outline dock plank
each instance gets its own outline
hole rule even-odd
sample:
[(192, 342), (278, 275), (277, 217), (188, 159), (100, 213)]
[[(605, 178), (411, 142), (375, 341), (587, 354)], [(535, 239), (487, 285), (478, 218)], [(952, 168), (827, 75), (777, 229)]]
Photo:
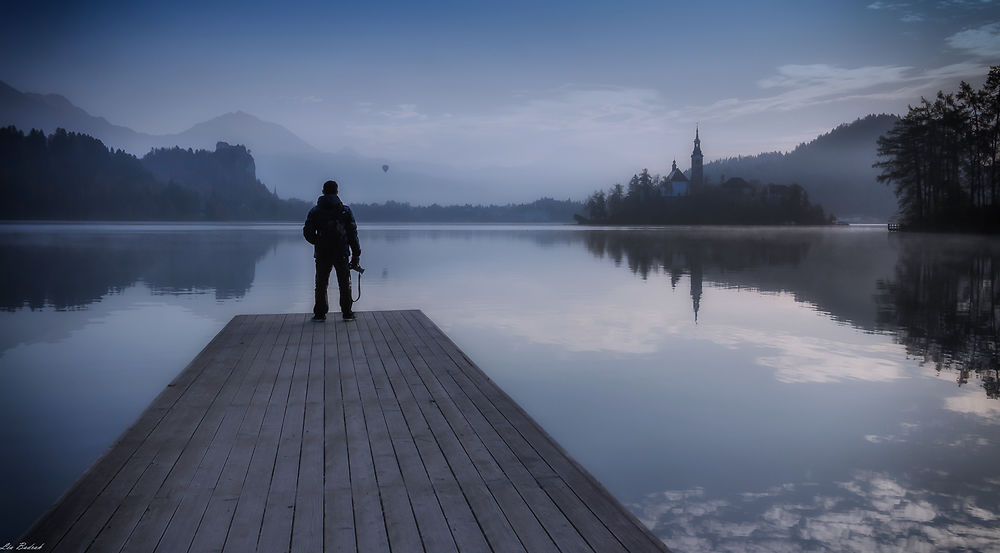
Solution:
[(44, 551), (118, 552), (435, 552), (664, 552), (668, 549), (589, 474), (453, 343), (432, 321), (419, 311), (360, 312), (357, 321), (314, 323), (304, 314), (235, 316), (114, 443), (29, 530), (20, 541), (44, 545)]
[[(650, 547), (657, 548), (652, 550), (667, 551), (666, 546), (649, 532), (635, 533), (635, 526), (645, 529), (637, 518), (620, 504), (609, 492), (536, 423), (528, 416), (526, 412), (481, 371), (452, 341), (425, 316), (409, 312), (405, 316), (416, 325), (423, 327), (448, 353), (449, 357), (459, 366), (468, 377), (474, 380), (483, 392), (491, 397), (491, 402), (504, 413), (513, 427), (518, 429), (527, 443), (541, 456), (592, 513), (609, 529), (628, 551), (640, 551)], [(540, 479), (551, 478), (546, 470)], [(525, 454), (531, 454), (529, 449), (521, 448)]]
[(425, 472), (445, 518), (453, 539), (459, 551), (489, 551), (485, 535), (474, 514), (467, 498), (462, 492), (455, 474), (447, 462), (442, 444), (434, 437), (424, 411), (436, 409), (425, 390), (414, 379), (416, 371), (403, 351), (397, 336), (392, 332), (385, 317), (380, 317), (376, 322), (384, 338), (390, 354), (399, 370), (388, 375), (402, 411)]
[(324, 325), (327, 347), (325, 353), (324, 410), (324, 480), (323, 484), (324, 504), (324, 546), (328, 552), (349, 552), (357, 550), (347, 440), (346, 415), (342, 385), (344, 380), (342, 373), (350, 363), (350, 350), (336, 330), (340, 325)]
[[(371, 373), (376, 388), (389, 435), (396, 455), (403, 480), (411, 505), (415, 522), (420, 529), (420, 537), (424, 550), (443, 553), (458, 552), (457, 547), (437, 496), (432, 487), (427, 470), (416, 446), (411, 428), (407, 422), (401, 402), (411, 400), (413, 396), (406, 396), (403, 389), (393, 387), (391, 375), (400, 375), (400, 367), (374, 317), (366, 316), (362, 319), (371, 338), (369, 343), (372, 350), (367, 351), (368, 355), (381, 361), (380, 369)], [(422, 424), (418, 419), (414, 424)]]

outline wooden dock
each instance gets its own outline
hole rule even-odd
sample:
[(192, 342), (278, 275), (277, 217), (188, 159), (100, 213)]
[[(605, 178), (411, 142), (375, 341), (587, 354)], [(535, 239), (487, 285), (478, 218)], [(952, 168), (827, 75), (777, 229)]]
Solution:
[(304, 314), (236, 316), (20, 541), (51, 551), (133, 552), (365, 552), (664, 552), (668, 549), (598, 483), (453, 344), (421, 311), (360, 312), (357, 321), (313, 323)]

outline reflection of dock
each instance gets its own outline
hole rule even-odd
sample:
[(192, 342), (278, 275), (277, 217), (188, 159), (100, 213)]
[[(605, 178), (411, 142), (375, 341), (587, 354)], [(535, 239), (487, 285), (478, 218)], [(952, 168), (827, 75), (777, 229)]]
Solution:
[(666, 551), (665, 547), (616, 501), (419, 311), (360, 313), (357, 322), (310, 323), (306, 315), (251, 315), (235, 317), (21, 541), (44, 545), (44, 551), (231, 551), (235, 552), (404, 551)]

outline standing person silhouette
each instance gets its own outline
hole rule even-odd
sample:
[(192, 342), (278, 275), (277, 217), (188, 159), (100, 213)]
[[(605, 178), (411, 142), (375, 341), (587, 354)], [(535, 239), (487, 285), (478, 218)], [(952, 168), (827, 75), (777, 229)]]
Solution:
[(303, 235), (308, 242), (314, 245), (314, 256), (316, 265), (315, 284), (315, 300), (313, 321), (324, 321), (329, 310), (327, 289), (331, 270), (335, 270), (339, 289), (341, 313), (344, 320), (354, 320), (355, 316), (352, 307), (350, 268), (358, 266), (361, 250), (359, 243), (356, 221), (349, 207), (343, 204), (338, 195), (338, 185), (336, 181), (328, 180), (323, 185), (323, 195), (318, 198), (317, 203), (308, 213), (303, 229)]

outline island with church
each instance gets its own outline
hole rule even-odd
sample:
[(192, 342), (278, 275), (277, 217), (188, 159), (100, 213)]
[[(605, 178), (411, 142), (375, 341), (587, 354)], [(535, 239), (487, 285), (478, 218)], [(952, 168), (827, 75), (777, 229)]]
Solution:
[(799, 184), (784, 185), (767, 183), (735, 177), (721, 180), (717, 183), (707, 183), (704, 177), (703, 160), (699, 130), (696, 126), (690, 169), (687, 175), (679, 169), (675, 159), (667, 176), (651, 175), (647, 169), (633, 175), (625, 187), (619, 182), (606, 191), (598, 191), (589, 196), (583, 204), (584, 214), (575, 215), (577, 223), (593, 225), (825, 225), (835, 222), (833, 215), (825, 214), (821, 205), (810, 203), (806, 190)]

